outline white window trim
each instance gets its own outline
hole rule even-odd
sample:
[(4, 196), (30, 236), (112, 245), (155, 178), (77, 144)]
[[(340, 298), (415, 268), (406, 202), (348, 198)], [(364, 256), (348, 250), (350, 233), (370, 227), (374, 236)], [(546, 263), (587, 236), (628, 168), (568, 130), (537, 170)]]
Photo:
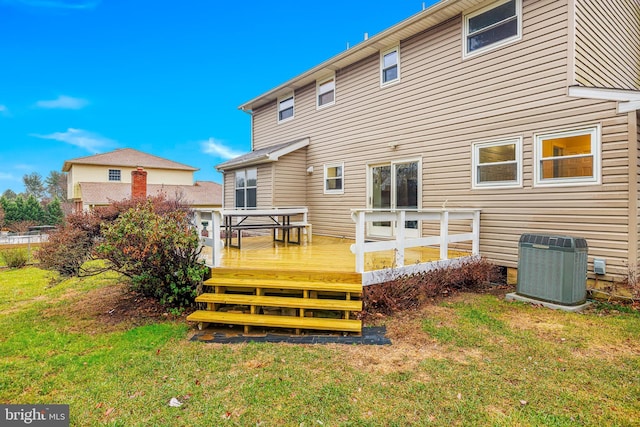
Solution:
[[(258, 172), (257, 168), (244, 168), (246, 169), (240, 169), (233, 172), (233, 181), (234, 193), (233, 191), (234, 198), (233, 203), (234, 209), (256, 209), (258, 204), (257, 197), (257, 188)], [(245, 184), (243, 188), (244, 192), (244, 207), (237, 207), (237, 190), (239, 189), (237, 186), (237, 173), (242, 171), (245, 175), (244, 180)], [(256, 207), (247, 207), (247, 189), (253, 189), (254, 187), (256, 190)], [(247, 186), (247, 171), (252, 169), (256, 169), (256, 186)]]
[[(328, 75), (324, 78), (316, 80), (316, 109), (318, 110), (326, 108), (330, 106), (335, 105), (336, 101), (336, 82), (335, 73), (330, 74), (332, 75)], [(332, 80), (334, 84), (333, 91), (333, 101), (322, 105), (319, 104), (320, 100), (320, 86)]]
[[(290, 93), (284, 96), (278, 97), (277, 102), (276, 108), (277, 112), (277, 120), (279, 124), (287, 122), (294, 119), (295, 115), (295, 95), (294, 93)], [(281, 102), (286, 100), (288, 99), (291, 98), (293, 102), (293, 109), (292, 116), (284, 119), (280, 120), (280, 111), (281, 113), (280, 106)]]
[[(517, 137), (500, 139), (496, 140), (477, 142), (472, 143), (472, 189), (490, 189), (513, 188), (522, 188), (522, 162), (522, 149), (523, 139), (521, 135)], [(515, 160), (517, 167), (517, 175), (515, 181), (478, 182), (478, 177), (477, 172), (479, 164), (479, 151), (481, 148), (505, 145), (509, 145), (514, 143), (516, 148), (515, 156)], [(508, 162), (500, 162), (504, 163)]]
[(469, 58), (499, 48), (508, 44), (513, 43), (522, 39), (522, 22), (523, 18), (522, 5), (522, 0), (516, 0), (517, 30), (517, 34), (513, 36), (471, 52), (468, 52), (468, 45), (467, 41), (468, 37), (468, 23), (470, 19), (485, 12), (512, 0), (501, 0), (499, 1), (493, 2), (480, 9), (464, 15), (463, 22), (463, 30), (462, 45), (463, 59)]
[[(324, 165), (323, 186), (324, 194), (344, 194), (345, 182), (345, 175), (344, 162), (340, 163), (329, 163)], [(335, 167), (340, 167), (342, 172), (341, 178), (342, 180), (342, 188), (338, 190), (328, 190), (326, 186), (328, 177), (327, 174), (327, 169)]]
[[(400, 82), (401, 78), (401, 60), (400, 45), (395, 45), (395, 46), (380, 52), (379, 79), (380, 83), (380, 87), (386, 87)], [(384, 56), (389, 53), (394, 51), (398, 52), (397, 53), (397, 78), (388, 82), (384, 82), (383, 80), (384, 60)]]
[[(566, 130), (562, 130), (553, 132), (537, 133), (533, 135), (534, 147), (534, 186), (539, 187), (555, 187), (568, 186), (591, 185), (597, 185), (601, 184), (601, 160), (602, 156), (601, 149), (601, 127), (598, 123), (597, 125), (589, 126)], [(561, 178), (541, 179), (541, 170), (540, 165), (542, 158), (542, 140), (591, 134), (591, 151), (593, 158), (593, 176), (589, 177)]]
[[(122, 170), (120, 169), (108, 169), (108, 174), (107, 172), (109, 182), (122, 182)], [(111, 171), (118, 172), (119, 178), (120, 179), (111, 179)]]

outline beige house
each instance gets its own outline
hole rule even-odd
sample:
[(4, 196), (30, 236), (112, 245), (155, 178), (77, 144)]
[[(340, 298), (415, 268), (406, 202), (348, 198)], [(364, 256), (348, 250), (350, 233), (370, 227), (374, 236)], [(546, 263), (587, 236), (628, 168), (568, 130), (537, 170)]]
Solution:
[(68, 173), (68, 189), (69, 199), (74, 201), (77, 210), (86, 210), (96, 206), (107, 205), (111, 202), (130, 198), (132, 193), (132, 173), (141, 167), (146, 173), (146, 194), (151, 195), (163, 194), (171, 198), (179, 198), (194, 208), (210, 209), (220, 207), (222, 188), (220, 184), (208, 181), (194, 181), (194, 172), (199, 169), (176, 162), (132, 149), (126, 148), (104, 153), (65, 161), (63, 171)]
[[(252, 152), (217, 166), (224, 174), (224, 208), (307, 206), (315, 234), (354, 237), (355, 228), (350, 209), (397, 209), (464, 208), (481, 210), (479, 254), (506, 267), (517, 267), (519, 237), (524, 233), (567, 234), (585, 238), (589, 246), (589, 275), (593, 277), (593, 258), (606, 260), (606, 279), (619, 279), (637, 268), (639, 258), (640, 104), (640, 3), (636, 0), (621, 0), (604, 4), (595, 0), (443, 0), (240, 106), (252, 119)], [(386, 239), (396, 234), (393, 221), (367, 223), (368, 239)], [(406, 229), (422, 235), (429, 231), (419, 221), (407, 222)]]

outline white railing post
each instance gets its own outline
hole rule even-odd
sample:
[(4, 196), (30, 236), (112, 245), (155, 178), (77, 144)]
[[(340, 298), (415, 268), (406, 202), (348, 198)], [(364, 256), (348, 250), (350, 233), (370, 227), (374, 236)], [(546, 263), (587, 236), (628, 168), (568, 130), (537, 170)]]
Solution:
[(480, 210), (473, 211), (472, 228), (473, 239), (472, 242), (472, 255), (479, 255), (480, 251), (479, 250), (479, 245), (480, 237), (479, 239), (480, 231)]
[(351, 246), (351, 252), (355, 254), (356, 263), (355, 268), (357, 273), (364, 273), (365, 247), (364, 249), (365, 241), (365, 223), (366, 225), (365, 216), (366, 215), (365, 211), (352, 211), (352, 218), (356, 224), (356, 229), (355, 244)]
[(400, 210), (396, 212), (397, 217), (396, 236), (396, 246), (395, 257), (396, 267), (404, 267), (405, 249), (405, 235), (406, 215), (406, 211)]
[(223, 245), (220, 236), (221, 232), (222, 214), (221, 212), (216, 210), (217, 211), (212, 211), (212, 235), (211, 237), (213, 242), (212, 253), (212, 265), (216, 268), (221, 266), (222, 250)]
[(440, 225), (440, 260), (448, 260), (448, 245), (449, 235), (448, 231), (449, 223), (449, 211), (443, 211), (440, 215), (441, 224)]

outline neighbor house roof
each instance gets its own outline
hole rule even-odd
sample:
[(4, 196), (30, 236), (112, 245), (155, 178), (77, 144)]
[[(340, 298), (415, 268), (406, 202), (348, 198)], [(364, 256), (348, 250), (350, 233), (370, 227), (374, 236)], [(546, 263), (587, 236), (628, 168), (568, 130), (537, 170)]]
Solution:
[(325, 77), (329, 74), (352, 64), (395, 45), (412, 36), (445, 21), (486, 3), (486, 0), (442, 0), (397, 24), (359, 43), (315, 67), (295, 77), (275, 88), (237, 107), (244, 111), (249, 111), (273, 101), (277, 100), (277, 98), (314, 82), (318, 79)]
[(217, 171), (221, 171), (233, 169), (265, 163), (277, 161), (280, 157), (304, 147), (308, 146), (310, 141), (308, 137), (302, 139), (279, 144), (253, 151), (220, 164), (216, 166)]
[(199, 169), (173, 161), (153, 155), (129, 148), (124, 148), (105, 153), (68, 160), (64, 162), (63, 171), (68, 172), (73, 164), (108, 166), (133, 167), (133, 168), (140, 167), (158, 169), (168, 169), (192, 171), (196, 171)]
[[(147, 184), (147, 195), (152, 196), (163, 194), (169, 198), (173, 198), (177, 196), (183, 201), (190, 206), (222, 206), (222, 186), (217, 183), (209, 181), (196, 181), (195, 185), (173, 185)], [(131, 197), (131, 184), (125, 183), (117, 183), (79, 182), (83, 204), (95, 206), (107, 205), (114, 201), (119, 201), (127, 199)]]

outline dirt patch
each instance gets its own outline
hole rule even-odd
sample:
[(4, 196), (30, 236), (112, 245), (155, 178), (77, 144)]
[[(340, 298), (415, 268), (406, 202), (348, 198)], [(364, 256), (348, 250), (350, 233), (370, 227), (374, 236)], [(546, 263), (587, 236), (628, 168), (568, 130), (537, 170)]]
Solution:
[(127, 329), (133, 326), (137, 326), (166, 319), (172, 318), (158, 301), (128, 290), (125, 284), (112, 285), (93, 290), (83, 294), (73, 293), (64, 297), (70, 301), (69, 305), (60, 305), (45, 311), (44, 317), (62, 315), (75, 320), (69, 329), (73, 331), (93, 334)]

